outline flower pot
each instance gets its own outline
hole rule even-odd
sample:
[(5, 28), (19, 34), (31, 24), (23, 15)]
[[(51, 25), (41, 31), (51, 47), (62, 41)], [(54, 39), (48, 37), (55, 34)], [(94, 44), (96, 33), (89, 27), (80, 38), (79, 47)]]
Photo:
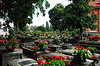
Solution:
[(83, 57), (82, 59), (79, 55), (75, 55), (73, 60), (78, 63), (79, 62), (80, 63), (81, 62), (85, 62), (86, 60), (87, 59)]

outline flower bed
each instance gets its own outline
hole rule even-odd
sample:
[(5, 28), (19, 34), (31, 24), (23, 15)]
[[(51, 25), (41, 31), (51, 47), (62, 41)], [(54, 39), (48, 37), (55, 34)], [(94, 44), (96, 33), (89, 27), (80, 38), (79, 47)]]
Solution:
[(90, 36), (88, 37), (89, 41), (99, 41), (100, 39), (100, 37), (98, 36)]
[(38, 64), (38, 66), (58, 66), (56, 65), (61, 66), (65, 66), (70, 64), (70, 62), (66, 60), (71, 58), (68, 56), (65, 57), (61, 56), (52, 56), (52, 59), (51, 59), (47, 56), (43, 56), (44, 60), (45, 61), (41, 60), (37, 60)]

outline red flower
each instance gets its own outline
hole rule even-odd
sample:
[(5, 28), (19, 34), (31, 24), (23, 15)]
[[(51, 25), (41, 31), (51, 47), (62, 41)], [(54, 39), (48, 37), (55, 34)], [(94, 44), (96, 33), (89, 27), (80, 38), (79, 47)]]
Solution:
[(70, 64), (70, 62), (69, 61), (65, 61), (65, 63)]
[(50, 62), (46, 62), (44, 63), (50, 64)]
[(66, 58), (62, 57), (63, 60), (66, 60)]
[(57, 56), (52, 56), (53, 58), (57, 58)]
[(35, 49), (37, 46), (34, 46)]
[(76, 49), (79, 51), (80, 51), (80, 49)]
[(70, 57), (68, 56), (65, 57), (68, 59), (70, 59)]
[(47, 59), (48, 57), (47, 56), (43, 56), (43, 58)]
[(96, 57), (97, 56), (93, 55), (93, 59), (96, 59)]
[(37, 62), (40, 66), (43, 62), (42, 60), (37, 60)]
[(51, 59), (54, 61), (56, 61), (56, 59)]
[(87, 47), (86, 50), (89, 50)]
[(84, 49), (84, 46), (81, 46), (82, 49)]
[(61, 58), (64, 56), (59, 56)]
[(76, 48), (80, 48), (80, 46), (76, 46)]
[(59, 56), (55, 58), (60, 59), (61, 59)]

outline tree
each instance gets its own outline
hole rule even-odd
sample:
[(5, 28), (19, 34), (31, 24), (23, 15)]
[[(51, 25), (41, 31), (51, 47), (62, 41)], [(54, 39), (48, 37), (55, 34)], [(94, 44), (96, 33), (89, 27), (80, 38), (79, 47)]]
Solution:
[[(97, 17), (93, 11), (94, 9), (94, 7), (89, 5), (88, 3), (92, 0), (74, 0), (72, 1), (74, 2), (69, 5), (65, 7), (65, 19), (67, 26), (71, 29), (76, 29), (80, 31), (78, 32), (80, 36), (82, 36), (82, 32), (87, 28), (88, 28), (92, 29), (97, 27), (96, 23), (97, 19)], [(87, 15), (90, 14), (92, 15)]]
[(46, 30), (49, 31), (49, 25), (47, 21), (46, 24)]
[[(47, 0), (10, 0), (11, 1), (7, 0), (0, 0), (0, 17), (7, 18), (5, 17), (9, 17), (9, 18), (13, 23), (14, 21), (14, 25), (16, 28), (16, 30), (18, 30), (25, 26), (28, 22), (28, 24), (32, 23), (32, 17), (33, 19), (32, 15), (34, 14), (35, 9), (40, 9), (41, 13), (43, 13), (44, 16), (45, 14), (45, 8), (46, 8), (48, 8), (50, 5)], [(43, 2), (45, 1), (45, 7), (44, 9), (43, 5)]]
[(46, 31), (46, 28), (44, 26), (39, 26), (34, 29), (38, 31), (44, 31), (42, 32)]
[(57, 4), (53, 7), (55, 8), (52, 8), (49, 12), (50, 23), (52, 24), (54, 30), (58, 30), (62, 31), (62, 30), (66, 29), (66, 24), (64, 20), (64, 6), (60, 3)]

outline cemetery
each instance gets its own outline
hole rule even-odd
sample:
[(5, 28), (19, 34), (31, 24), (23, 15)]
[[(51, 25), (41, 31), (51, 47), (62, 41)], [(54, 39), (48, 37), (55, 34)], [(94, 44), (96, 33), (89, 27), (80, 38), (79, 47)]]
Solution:
[[(51, 7), (53, 5), (52, 4), (50, 0), (4, 0), (0, 0), (0, 66), (100, 66), (100, 1), (98, 0), (68, 0), (62, 1), (63, 3), (60, 3), (61, 0), (59, 1), (60, 2), (54, 1), (58, 3)], [(38, 17), (39, 16), (42, 14), (43, 15), (42, 17), (46, 16), (47, 12), (48, 11), (48, 17), (49, 17), (48, 21), (46, 21), (44, 25), (40, 25), (40, 26), (33, 26), (29, 25), (36, 22), (33, 20), (37, 19), (37, 23), (38, 25), (42, 22), (48, 18), (42, 18), (44, 19), (39, 18)], [(64, 5), (64, 1), (65, 3), (66, 1), (66, 5)], [(49, 10), (46, 9), (50, 8)], [(37, 16), (38, 20), (36, 17)]]
[[(57, 64), (61, 66), (61, 65), (66, 66), (73, 66), (77, 65), (78, 66), (82, 65), (85, 66), (94, 65), (94, 66), (99, 64), (100, 58), (100, 54), (99, 50), (100, 52), (100, 48), (99, 44), (98, 46), (100, 38), (98, 38), (98, 41), (92, 41), (94, 40), (90, 41), (87, 37), (86, 40), (82, 40), (81, 42), (81, 40), (74, 43), (70, 42), (68, 38), (69, 37), (67, 33), (53, 32), (39, 32), (41, 33), (37, 32), (39, 33), (27, 33), (21, 34), (21, 32), (18, 36), (18, 34), (15, 36), (8, 35), (6, 36), (2, 36), (2, 39), (0, 39), (0, 57), (2, 60), (0, 62), (1, 62), (0, 66), (7, 66), (5, 65), (9, 66), (14, 65), (12, 66), (19, 65), (27, 65), (32, 66), (30, 65), (37, 66), (40, 64), (40, 65), (44, 66), (51, 65), (49, 66), (57, 65)], [(90, 37), (89, 35), (88, 37)]]

